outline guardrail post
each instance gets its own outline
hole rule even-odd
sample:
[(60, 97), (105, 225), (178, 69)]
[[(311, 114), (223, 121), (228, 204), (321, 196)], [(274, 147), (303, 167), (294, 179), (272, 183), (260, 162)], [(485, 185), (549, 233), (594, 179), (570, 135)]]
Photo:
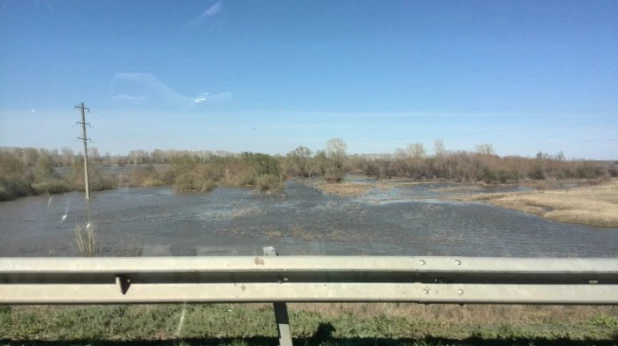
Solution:
[[(274, 307), (275, 317), (278, 328), (279, 338), (279, 346), (293, 346), (291, 332), (289, 322), (289, 318), (286, 303), (282, 302), (274, 302)], [(271, 246), (263, 248), (264, 256), (279, 256), (275, 248)]]

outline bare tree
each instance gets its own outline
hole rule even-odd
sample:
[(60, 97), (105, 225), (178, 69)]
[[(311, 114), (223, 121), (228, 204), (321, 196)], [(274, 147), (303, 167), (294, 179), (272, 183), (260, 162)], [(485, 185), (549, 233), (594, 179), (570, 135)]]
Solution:
[(89, 149), (88, 147), (88, 155), (93, 162), (100, 162), (101, 160), (98, 148), (94, 147), (90, 147)]
[(564, 151), (560, 151), (555, 155), (555, 159), (559, 161), (563, 161), (565, 160), (565, 156), (563, 152)]
[(329, 159), (333, 160), (338, 169), (343, 169), (343, 164), (347, 149), (347, 145), (342, 139), (338, 138), (334, 138), (327, 141), (326, 146), (326, 154)]
[(423, 144), (419, 142), (411, 144), (409, 144), (407, 149), (409, 158), (410, 157), (417, 158), (422, 158), (426, 155), (426, 151)]
[(38, 150), (34, 148), (23, 148), (21, 152), (21, 160), (24, 165), (28, 167), (31, 167), (35, 165), (38, 160), (39, 156), (39, 150)]
[(74, 162), (75, 156), (75, 155), (72, 149), (68, 147), (64, 147), (61, 149), (62, 163), (65, 166), (72, 166)]
[(302, 159), (307, 159), (312, 155), (312, 151), (308, 148), (304, 146), (298, 146), (294, 151), (295, 154), (299, 157), (304, 158)]
[(294, 163), (298, 169), (298, 174), (305, 177), (309, 176), (309, 170), (308, 168), (309, 160), (312, 154), (311, 150), (309, 148), (302, 146), (298, 146), (294, 151), (290, 153)]
[(441, 139), (439, 139), (434, 142), (434, 148), (435, 156), (440, 157), (445, 155), (445, 148), (444, 141)]
[(405, 160), (407, 157), (408, 159), (408, 154), (406, 150), (402, 148), (396, 148), (396, 151), (394, 157), (398, 160)]
[(112, 159), (112, 157), (109, 151), (106, 151), (104, 157), (104, 164), (107, 165), (111, 165), (113, 164)]
[(481, 155), (495, 155), (495, 152), (492, 144), (479, 144), (481, 145), (476, 145), (476, 152)]

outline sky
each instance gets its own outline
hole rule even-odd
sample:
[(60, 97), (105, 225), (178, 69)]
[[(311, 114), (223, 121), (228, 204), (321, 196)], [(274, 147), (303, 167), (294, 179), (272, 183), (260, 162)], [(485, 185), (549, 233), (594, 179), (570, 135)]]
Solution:
[(498, 154), (532, 156), (540, 150), (552, 154), (562, 151), (569, 158), (618, 159), (618, 0), (430, 1), (344, 0), (332, 1), (238, 0), (216, 1), (169, 1), (0, 0), (0, 146), (18, 146), (80, 149), (77, 104), (83, 102), (92, 111), (87, 114), (88, 136), (101, 153), (124, 154), (133, 149), (172, 149), (246, 151), (285, 154), (301, 144), (317, 151), (331, 138), (343, 138), (350, 153), (390, 153), (411, 143), (422, 142), (431, 154), (435, 139), (443, 139), (447, 150), (474, 150), (476, 144), (491, 143)]

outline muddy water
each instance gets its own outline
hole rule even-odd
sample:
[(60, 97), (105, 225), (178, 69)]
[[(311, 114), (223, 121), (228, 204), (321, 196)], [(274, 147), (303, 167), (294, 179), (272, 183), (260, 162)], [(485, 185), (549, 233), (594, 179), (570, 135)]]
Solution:
[(323, 195), (318, 189), (296, 182), (290, 182), (282, 194), (262, 195), (247, 189), (219, 188), (207, 194), (177, 194), (168, 188), (121, 189), (95, 193), (88, 209), (81, 193), (71, 193), (52, 197), (38, 196), (0, 204), (0, 256), (54, 256), (75, 254), (70, 245), (75, 224), (88, 220), (88, 210), (104, 245), (101, 256), (131, 254), (139, 247), (144, 256), (171, 255), (248, 255), (261, 254), (263, 246), (274, 245), (282, 255), (304, 255), (311, 254), (334, 255), (360, 254), (371, 255), (450, 255), (473, 256), (541, 256), (618, 257), (618, 229), (605, 229), (551, 222), (526, 214), (483, 204), (440, 200), (439, 189), (451, 187), (442, 184), (403, 186), (386, 191), (376, 189), (361, 197), (351, 198)]

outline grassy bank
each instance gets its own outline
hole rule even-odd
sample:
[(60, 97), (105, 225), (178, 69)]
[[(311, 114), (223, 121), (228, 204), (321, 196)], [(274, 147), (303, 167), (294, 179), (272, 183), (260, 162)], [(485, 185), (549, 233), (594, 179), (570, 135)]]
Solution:
[(618, 179), (613, 179), (607, 182), (594, 186), (586, 186), (568, 190), (553, 190), (529, 192), (494, 194), (483, 194), (463, 196), (454, 196), (453, 199), (468, 201), (483, 201), (494, 205), (530, 213), (554, 221), (573, 223), (603, 227), (618, 227)]
[[(409, 342), (438, 339), (453, 340), (543, 340), (547, 341), (574, 340), (614, 340), (618, 335), (618, 307), (514, 306), (474, 306), (397, 304), (289, 304), (292, 334), (298, 343), (315, 345), (338, 340), (371, 340), (371, 345), (378, 340), (405, 340)], [(72, 306), (50, 307), (0, 307), (0, 339), (17, 343), (21, 340), (62, 340), (68, 344), (81, 340), (134, 341), (185, 339), (219, 341), (243, 339), (277, 338), (271, 304), (232, 305), (217, 304), (213, 305)]]

